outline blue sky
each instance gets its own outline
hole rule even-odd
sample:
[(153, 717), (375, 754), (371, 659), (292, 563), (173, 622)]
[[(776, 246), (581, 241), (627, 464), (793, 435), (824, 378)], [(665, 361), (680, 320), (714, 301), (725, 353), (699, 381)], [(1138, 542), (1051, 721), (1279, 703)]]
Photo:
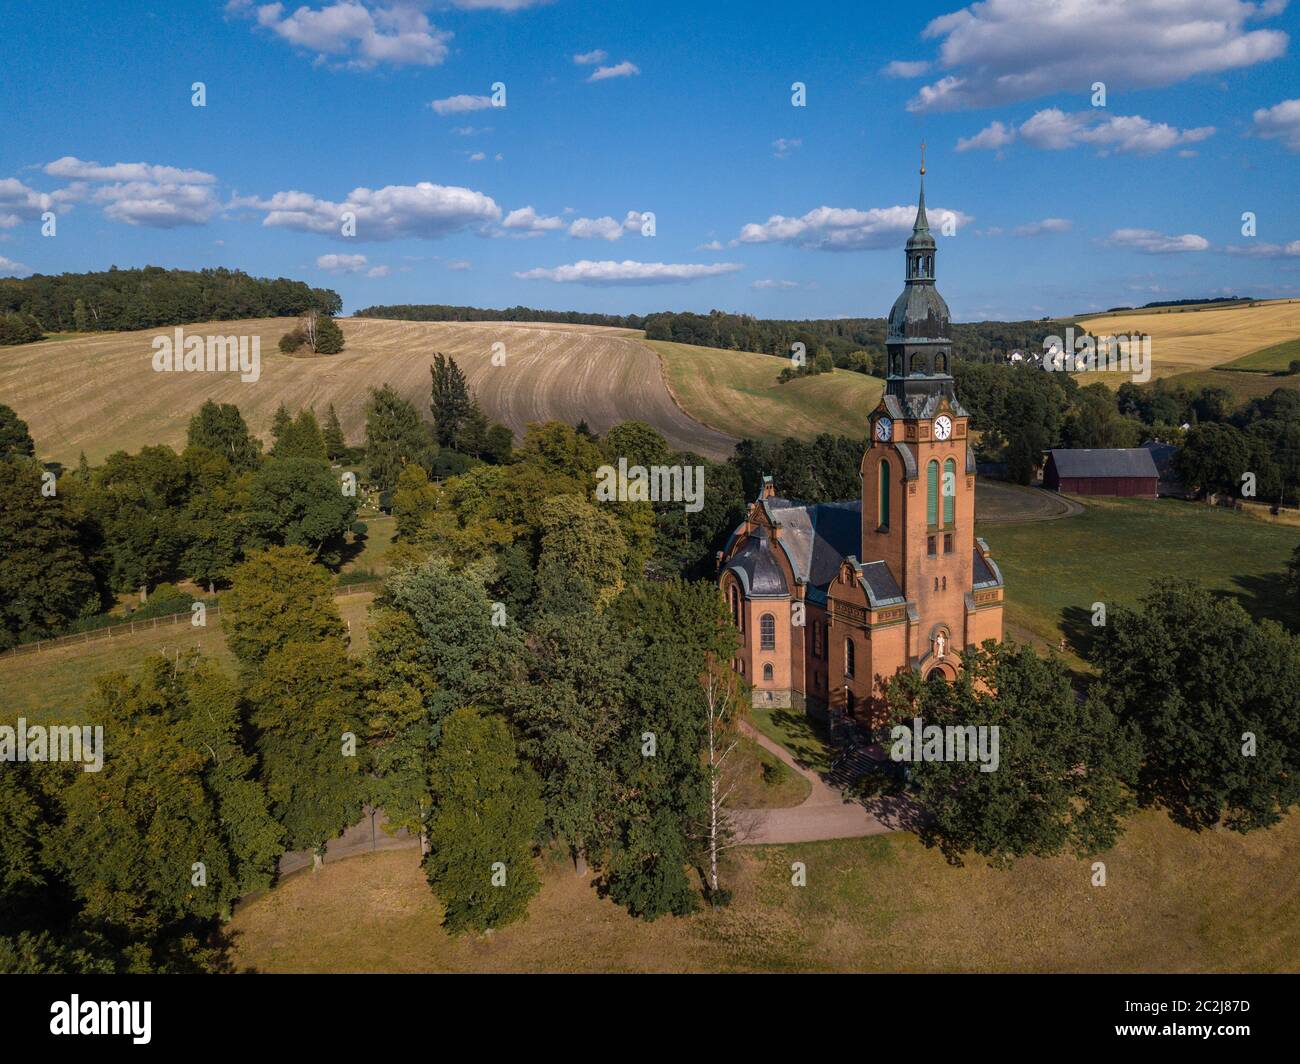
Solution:
[[(0, 11), (7, 58), (0, 72), (0, 275), (154, 265), (193, 268), (217, 264), (336, 288), (349, 311), (374, 303), (422, 302), (634, 312), (715, 307), (770, 317), (884, 316), (900, 287), (902, 244), (915, 202), (919, 145), (925, 139), (932, 224), (950, 211), (957, 231), (939, 242), (939, 282), (957, 320), (1033, 317), (1175, 298), (1225, 294), (1300, 295), (1300, 15), (1279, 0), (1092, 0), (911, 4), (458, 0), (440, 3), (52, 3), (39, 9), (3, 0)], [(191, 106), (191, 84), (206, 84), (206, 107)], [(40, 235), (44, 212), (55, 212), (57, 235)], [(345, 210), (356, 215), (356, 236), (339, 233)], [(489, 106), (494, 82), (505, 85), (505, 107)], [(1244, 211), (1256, 213), (1256, 236), (1242, 236)], [(1091, 106), (1095, 81), (1106, 83), (1105, 107)], [(806, 106), (792, 106), (792, 83), (806, 85)], [(641, 211), (654, 213), (654, 236), (643, 236)]]

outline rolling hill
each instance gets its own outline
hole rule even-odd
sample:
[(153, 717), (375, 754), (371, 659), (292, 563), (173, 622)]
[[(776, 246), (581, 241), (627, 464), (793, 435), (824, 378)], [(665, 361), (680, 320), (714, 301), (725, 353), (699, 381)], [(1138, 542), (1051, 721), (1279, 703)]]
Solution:
[[(720, 458), (731, 453), (732, 438), (695, 420), (676, 405), (665, 385), (657, 356), (633, 331), (587, 326), (499, 323), (441, 323), (340, 319), (347, 345), (339, 356), (288, 357), (277, 350), (277, 339), (293, 325), (293, 319), (259, 319), (187, 326), (188, 334), (258, 335), (261, 339), (261, 377), (245, 384), (234, 373), (162, 373), (153, 371), (151, 341), (171, 329), (83, 335), (0, 349), (0, 401), (14, 408), (29, 426), (42, 456), (74, 464), (82, 450), (93, 463), (114, 451), (158, 443), (182, 446), (189, 419), (205, 399), (238, 404), (253, 432), (268, 438), (272, 415), (282, 400), (291, 410), (313, 405), (320, 414), (333, 402), (350, 443), (364, 438), (364, 409), (369, 387), (390, 383), (428, 416), (429, 368), (434, 352), (449, 354), (460, 364), (489, 417), (507, 425), (520, 437), (529, 422), (557, 419), (573, 424), (584, 418), (598, 432), (624, 420), (639, 419), (655, 425), (673, 445)], [(492, 364), (493, 344), (504, 343), (505, 365)]]

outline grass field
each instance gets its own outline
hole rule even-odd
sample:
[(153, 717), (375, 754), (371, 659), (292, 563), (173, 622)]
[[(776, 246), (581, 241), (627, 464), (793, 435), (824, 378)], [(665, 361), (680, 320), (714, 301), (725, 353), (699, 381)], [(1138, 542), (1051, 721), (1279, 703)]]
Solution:
[[(584, 418), (596, 432), (624, 420), (640, 419), (657, 427), (673, 445), (718, 458), (731, 453), (732, 439), (691, 419), (675, 404), (665, 386), (659, 360), (634, 331), (596, 327), (503, 323), (435, 323), (341, 318), (347, 346), (339, 356), (302, 358), (280, 354), (276, 342), (294, 324), (290, 318), (187, 325), (188, 334), (257, 335), (261, 340), (261, 377), (245, 384), (235, 374), (154, 372), (152, 338), (171, 334), (170, 328), (53, 339), (0, 351), (0, 401), (14, 408), (28, 424), (42, 456), (75, 465), (82, 450), (93, 464), (118, 449), (133, 451), (146, 444), (183, 445), (187, 423), (205, 399), (238, 404), (252, 431), (268, 439), (271, 419), (281, 400), (292, 410), (313, 405), (321, 416), (333, 402), (350, 443), (361, 443), (364, 435), (364, 409), (369, 387), (390, 383), (428, 417), (431, 360), (437, 351), (455, 357), (488, 415), (521, 436), (529, 422), (557, 419), (573, 424)], [(492, 365), (494, 343), (504, 344), (505, 365)]]
[(663, 341), (643, 341), (662, 357), (669, 388), (681, 407), (694, 418), (732, 436), (771, 440), (791, 436), (810, 440), (822, 431), (861, 439), (867, 433), (867, 416), (879, 401), (884, 381), (844, 369), (778, 384), (778, 374), (789, 365), (787, 360), (757, 353), (729, 351)]
[[(218, 661), (233, 674), (234, 665), (218, 615), (208, 617), (210, 622), (205, 628), (194, 628), (187, 623), (70, 645), (36, 653), (0, 657), (0, 722), (22, 715), (35, 724), (47, 719), (69, 724), (80, 720), (93, 689), (94, 676), (113, 670), (133, 670), (149, 656), (161, 654), (170, 658), (193, 648)], [(367, 646), (366, 612), (375, 595), (367, 591), (345, 595), (336, 600), (350, 633), (352, 653), (361, 654)]]
[[(1079, 320), (1095, 335), (1148, 334), (1152, 337), (1152, 378), (1163, 378), (1190, 371), (1209, 369), (1300, 337), (1300, 300), (1279, 300), (1221, 308), (1155, 308), (1151, 310), (1102, 315)], [(1085, 383), (1100, 380), (1112, 387), (1129, 378), (1127, 374), (1089, 374)]]
[(1183, 576), (1200, 579), (1211, 591), (1235, 595), (1252, 615), (1280, 620), (1295, 630), (1300, 628), (1300, 607), (1283, 592), (1279, 579), (1290, 553), (1300, 542), (1297, 529), (1266, 523), (1222, 509), (1169, 499), (1147, 500), (1094, 498), (1085, 500), (1085, 513), (1068, 519), (1025, 524), (977, 526), (977, 533), (985, 537), (1006, 581), (1005, 621), (1055, 645), (1064, 635), (1075, 645), (1091, 631), (1092, 602), (1133, 604), (1154, 577)]
[(1300, 338), (1296, 338), (1251, 353), (1226, 364), (1221, 369), (1259, 372), (1285, 373), (1292, 361), (1300, 359)]
[[(1105, 855), (1107, 886), (1091, 887), (1091, 862), (1070, 857), (1020, 860), (1011, 871), (997, 871), (976, 860), (955, 868), (907, 834), (730, 851), (724, 883), (735, 892), (731, 907), (648, 923), (633, 919), (574, 875), (567, 861), (546, 862), (543, 891), (532, 901), (527, 920), (485, 936), (449, 937), (439, 926), (441, 914), (412, 849), (357, 857), (294, 876), (241, 908), (230, 924), (238, 970), (272, 972), (576, 972), (793, 971), (1095, 972), (1300, 971), (1300, 815), (1266, 832), (1194, 834), (1173, 826), (1162, 814), (1145, 813), (1131, 819), (1120, 843)], [(791, 862), (807, 865), (807, 887), (790, 885)]]

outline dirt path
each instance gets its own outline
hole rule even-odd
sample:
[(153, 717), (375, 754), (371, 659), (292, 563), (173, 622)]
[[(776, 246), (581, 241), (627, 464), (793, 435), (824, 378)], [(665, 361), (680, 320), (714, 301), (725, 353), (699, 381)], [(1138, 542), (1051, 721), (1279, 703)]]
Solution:
[(812, 791), (804, 802), (793, 808), (742, 811), (737, 815), (739, 837), (747, 844), (775, 844), (870, 836), (902, 829), (907, 821), (915, 815), (905, 802), (897, 800), (881, 800), (877, 809), (871, 812), (859, 801), (847, 798), (841, 791), (828, 785), (817, 773), (799, 764), (786, 749), (745, 722), (741, 729), (752, 739), (810, 782)]

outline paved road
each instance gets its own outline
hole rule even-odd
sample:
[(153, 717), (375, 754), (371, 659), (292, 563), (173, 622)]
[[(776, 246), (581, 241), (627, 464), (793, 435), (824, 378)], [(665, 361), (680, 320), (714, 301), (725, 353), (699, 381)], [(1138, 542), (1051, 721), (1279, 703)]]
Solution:
[[(384, 829), (386, 818), (382, 810), (374, 811), (372, 832), (372, 819), (369, 809), (361, 821), (349, 828), (340, 836), (330, 841), (326, 848), (325, 862), (330, 863), (349, 857), (378, 850), (418, 848), (419, 840), (403, 829), (391, 836)], [(310, 868), (313, 864), (311, 850), (286, 852), (281, 858), (279, 868), (282, 877), (305, 868)]]
[(815, 772), (799, 764), (787, 750), (745, 722), (741, 728), (748, 736), (810, 782), (811, 793), (799, 806), (782, 809), (747, 810), (737, 813), (738, 838), (747, 844), (787, 843), (870, 836), (902, 829), (912, 824), (916, 817), (916, 809), (904, 799), (882, 799), (874, 801), (870, 810), (859, 800), (846, 798), (841, 791), (829, 785)]

